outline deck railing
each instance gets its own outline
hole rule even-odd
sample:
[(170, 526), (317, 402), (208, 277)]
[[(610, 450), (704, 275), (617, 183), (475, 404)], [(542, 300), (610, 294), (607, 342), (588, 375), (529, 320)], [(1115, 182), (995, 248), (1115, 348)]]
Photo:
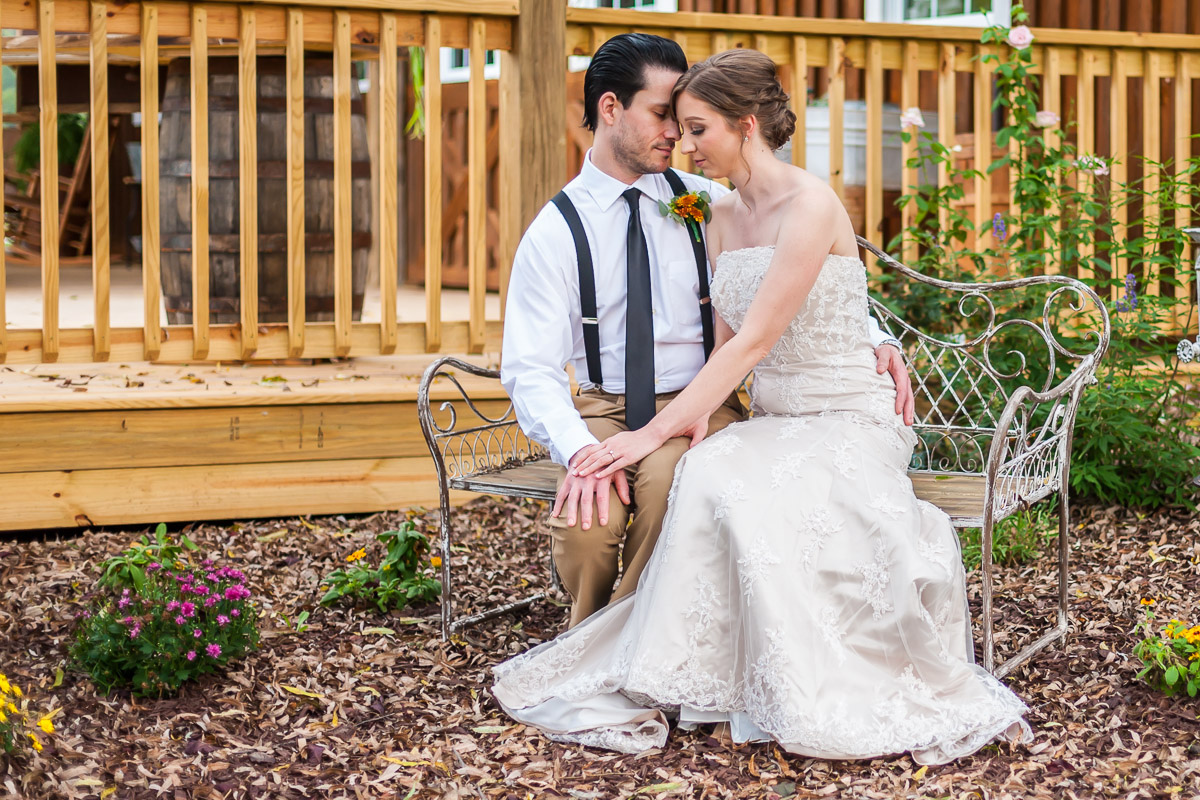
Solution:
[[(633, 11), (571, 8), (567, 14), (567, 53), (586, 56), (615, 34), (636, 30), (659, 34), (679, 42), (691, 63), (731, 47), (761, 50), (778, 63), (798, 120), (790, 154), (794, 163), (805, 166), (810, 90), (828, 109), (828, 159), (830, 184), (847, 200), (844, 157), (847, 86), (852, 84), (866, 106), (863, 235), (879, 247), (912, 222), (915, 209), (911, 203), (897, 213), (898, 225), (884, 225), (894, 205), (885, 201), (884, 97), (892, 97), (892, 111), (917, 106), (937, 113), (936, 138), (949, 149), (961, 144), (964, 158), (984, 153), (983, 168), (1002, 154), (994, 150), (993, 66), (979, 58), (997, 47), (980, 43), (979, 29), (723, 14), (689, 13), (656, 14)], [(1047, 29), (1036, 29), (1033, 59), (1043, 87), (1042, 108), (1060, 114), (1079, 153), (1113, 157), (1110, 181), (1120, 185), (1141, 171), (1140, 155), (1152, 162), (1183, 162), (1192, 156), (1194, 78), (1200, 78), (1200, 36)], [(989, 175), (979, 175), (966, 190), (967, 211), (978, 229), (985, 229), (995, 212), (1014, 205), (1005, 169)], [(1194, 276), (1186, 253), (1174, 274), (1184, 285), (1165, 288), (1157, 281), (1144, 288), (1149, 293), (1172, 292), (1179, 299), (1179, 327), (1196, 322)], [(1194, 220), (1182, 187), (1176, 199), (1181, 206), (1162, 222), (1184, 228)], [(1113, 208), (1116, 239), (1128, 236), (1128, 206)], [(903, 166), (901, 184), (906, 189), (918, 185), (917, 169)], [(900, 147), (905, 166), (918, 146), (916, 138)], [(943, 162), (936, 177), (940, 187), (949, 181), (949, 167)], [(1121, 280), (1129, 264), (1118, 261), (1112, 277)], [(1158, 176), (1147, 174), (1143, 188), (1152, 193)], [(1141, 97), (1141, 115), (1132, 113), (1131, 97)], [(905, 257), (913, 262), (915, 244), (906, 243)], [(1078, 277), (1088, 277), (1077, 265), (1067, 265)], [(677, 155), (677, 166), (686, 167), (687, 158)], [(970, 104), (959, 102), (964, 91)]]
[[(484, 249), (486, 116), (483, 69), (486, 50), (512, 51), (517, 0), (342, 0), (335, 5), (298, 0), (263, 5), (171, 2), (110, 3), (84, 0), (1, 0), (0, 26), (12, 35), (3, 42), (5, 63), (36, 60), (39, 82), (41, 187), (40, 220), (59, 220), (57, 66), (61, 57), (90, 64), (91, 119), (108, 120), (108, 63), (135, 63), (140, 66), (142, 282), (145, 321), (141, 327), (110, 327), (109, 126), (97, 123), (91, 129), (94, 324), (90, 327), (65, 327), (59, 317), (59, 225), (42, 224), (40, 234), (42, 298), (41, 329), (12, 329), (5, 324), (5, 271), (0, 261), (0, 361), (7, 363), (120, 360), (217, 361), (435, 351), (478, 352), (499, 347), (499, 321), (484, 319)], [(402, 46), (466, 48), (470, 53), (469, 126), (470, 310), (467, 322), (441, 321), (441, 84), (436, 57), (427, 60), (425, 94), (426, 310), (421, 320), (397, 320), (397, 154), (403, 134), (397, 115), (397, 60)], [(190, 58), (190, 110), (210, 110), (209, 63), (216, 55), (236, 56), (240, 322), (216, 324), (209, 318), (210, 114), (190, 113), (191, 324), (161, 324), (161, 210), (159, 65), (177, 56)], [(317, 52), (332, 60), (332, 177), (333, 225), (333, 319), (328, 322), (306, 321), (306, 180), (314, 177), (306, 167), (306, 131), (305, 60)], [(373, 62), (371, 140), (374, 257), (381, 306), (377, 323), (354, 321), (352, 249), (354, 243), (351, 88), (357, 62)], [(259, 122), (258, 56), (283, 55), (286, 60), (286, 124), (270, 134), (285, 139), (284, 197), (260, 197)], [(286, 203), (286, 323), (262, 324), (259, 319), (259, 218), (262, 203)], [(521, 221), (500, 207), (502, 247), (511, 254)], [(502, 99), (500, 116), (513, 120), (519, 97)], [(509, 141), (500, 163), (515, 167), (517, 158)]]

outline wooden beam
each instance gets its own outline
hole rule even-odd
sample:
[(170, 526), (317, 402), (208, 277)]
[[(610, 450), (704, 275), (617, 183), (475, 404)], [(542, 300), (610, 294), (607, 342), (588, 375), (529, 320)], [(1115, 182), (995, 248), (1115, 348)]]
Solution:
[(992, 160), (993, 137), (992, 132), (992, 85), (993, 65), (984, 61), (984, 56), (993, 53), (994, 49), (982, 44), (977, 47), (974, 74), (974, 106), (973, 110), (974, 124), (974, 168), (976, 172), (974, 179), (975, 202), (974, 207), (976, 248), (980, 247), (985, 231), (991, 231), (992, 206), (991, 201), (991, 175), (988, 171)]
[[(902, 142), (901, 148), (902, 168), (902, 191), (907, 195), (914, 196), (913, 200), (905, 204), (901, 211), (901, 226), (904, 233), (901, 248), (901, 260), (910, 267), (916, 263), (918, 257), (917, 240), (906, 233), (914, 223), (916, 215), (915, 196), (919, 190), (919, 176), (917, 167), (909, 166), (910, 161), (917, 156), (920, 141), (921, 129), (914, 126), (909, 130), (910, 136), (908, 142)], [(919, 84), (920, 80), (919, 57), (919, 44), (914, 41), (904, 42), (901, 76), (901, 109), (919, 108)]]
[(791, 62), (792, 66), (791, 107), (796, 116), (795, 131), (792, 138), (791, 163), (802, 168), (806, 166), (806, 131), (807, 121), (808, 59), (807, 40), (803, 35), (792, 36), (792, 47)]
[(399, 137), (397, 117), (398, 109), (398, 68), (396, 26), (396, 15), (384, 12), (380, 24), (379, 99), (379, 180), (380, 192), (378, 200), (380, 225), (378, 230), (380, 263), (379, 270), (381, 306), (381, 353), (393, 353), (396, 346), (396, 303), (398, 272), (398, 176), (397, 153), (403, 142)]
[(517, 34), (520, 81), (520, 98), (540, 98), (533, 106), (526, 104), (521, 108), (521, 214), (519, 227), (523, 230), (551, 197), (566, 183), (565, 165), (566, 129), (565, 15), (568, 6), (560, 0), (521, 0)]
[[(1129, 141), (1129, 61), (1135, 54), (1115, 48), (1112, 52), (1112, 77), (1110, 85), (1110, 140), (1114, 160), (1110, 170), (1111, 185), (1115, 191), (1124, 193), (1129, 173), (1128, 168), (1131, 155)], [(1118, 248), (1111, 257), (1112, 278), (1117, 282), (1123, 281), (1128, 271), (1128, 259), (1124, 252), (1128, 237), (1128, 222), (1129, 206), (1123, 202), (1117, 202), (1112, 204), (1114, 245)], [(1110, 298), (1115, 301), (1120, 295), (1120, 286), (1115, 282), (1110, 291)]]
[(829, 155), (829, 183), (838, 196), (844, 200), (844, 121), (845, 87), (845, 39), (836, 36), (830, 38), (828, 42), (829, 65), (828, 73)]
[[(865, 237), (879, 248), (884, 246), (882, 229), (883, 215), (883, 94), (882, 42), (870, 40), (867, 44), (867, 66), (865, 78), (866, 110), (866, 136)], [(868, 253), (867, 268), (877, 274), (879, 267), (876, 258)]]
[[(955, 43), (943, 42), (939, 48), (939, 67), (937, 79), (938, 95), (938, 140), (949, 151), (953, 148), (956, 130), (956, 87), (957, 49)], [(938, 214), (939, 235), (942, 242), (947, 243), (947, 231), (949, 227), (949, 208), (943, 203)], [(949, 183), (949, 165), (945, 159), (938, 164), (938, 187), (945, 188)]]
[(241, 329), (242, 359), (249, 359), (257, 349), (258, 308), (258, 276), (259, 262), (258, 255), (257, 100), (257, 26), (256, 11), (251, 7), (239, 7), (240, 19), (238, 66), (239, 199), (241, 251), (239, 261), (240, 277)]

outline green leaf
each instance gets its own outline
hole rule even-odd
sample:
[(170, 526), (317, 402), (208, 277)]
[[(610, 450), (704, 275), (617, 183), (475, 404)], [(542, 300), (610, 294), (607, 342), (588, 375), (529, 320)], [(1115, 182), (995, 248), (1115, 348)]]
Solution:
[(1165, 681), (1168, 686), (1172, 686), (1179, 680), (1180, 674), (1177, 666), (1173, 665), (1167, 669), (1164, 676)]
[(670, 207), (662, 200), (657, 201), (658, 210), (662, 216), (669, 216), (671, 213)]

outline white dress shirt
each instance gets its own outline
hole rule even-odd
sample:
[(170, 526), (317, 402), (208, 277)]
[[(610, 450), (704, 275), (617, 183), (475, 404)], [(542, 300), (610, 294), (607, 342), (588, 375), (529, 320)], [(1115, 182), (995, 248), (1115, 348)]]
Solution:
[[(557, 206), (547, 204), (527, 229), (516, 251), (508, 289), (503, 341), (501, 380), (514, 405), (518, 422), (528, 437), (547, 447), (554, 461), (565, 466), (578, 450), (597, 441), (573, 405), (565, 365), (571, 364), (581, 389), (595, 388), (588, 378), (580, 303), (578, 265), (570, 229)], [(662, 174), (645, 174), (631, 185), (642, 191), (640, 213), (650, 260), (656, 394), (682, 390), (704, 365), (698, 274), (690, 234), (681, 224), (660, 214), (656, 201), (669, 202), (674, 194)], [(624, 394), (626, 302), (626, 236), (630, 210), (621, 195), (630, 187), (596, 168), (589, 150), (580, 173), (564, 190), (580, 215), (593, 259), (603, 391)], [(704, 177), (679, 172), (689, 190), (708, 192), (714, 202), (729, 191)], [(876, 346), (889, 338), (871, 317), (871, 342)]]

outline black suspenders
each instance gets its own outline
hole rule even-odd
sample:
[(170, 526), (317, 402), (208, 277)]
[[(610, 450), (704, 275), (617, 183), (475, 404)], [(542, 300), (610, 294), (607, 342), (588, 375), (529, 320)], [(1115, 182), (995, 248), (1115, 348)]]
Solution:
[[(575, 246), (579, 276), (581, 314), (583, 325), (583, 334), (589, 381), (599, 387), (603, 382), (601, 366), (594, 271), (588, 240), (577, 210), (564, 191), (560, 191), (550, 200), (561, 212), (570, 229)], [(708, 278), (706, 250), (702, 235), (699, 242), (689, 232), (696, 262), (699, 281), (699, 300), (705, 360), (710, 356), (714, 343), (714, 327)], [(685, 194), (687, 190), (681, 178), (671, 168), (663, 174), (675, 194)]]

